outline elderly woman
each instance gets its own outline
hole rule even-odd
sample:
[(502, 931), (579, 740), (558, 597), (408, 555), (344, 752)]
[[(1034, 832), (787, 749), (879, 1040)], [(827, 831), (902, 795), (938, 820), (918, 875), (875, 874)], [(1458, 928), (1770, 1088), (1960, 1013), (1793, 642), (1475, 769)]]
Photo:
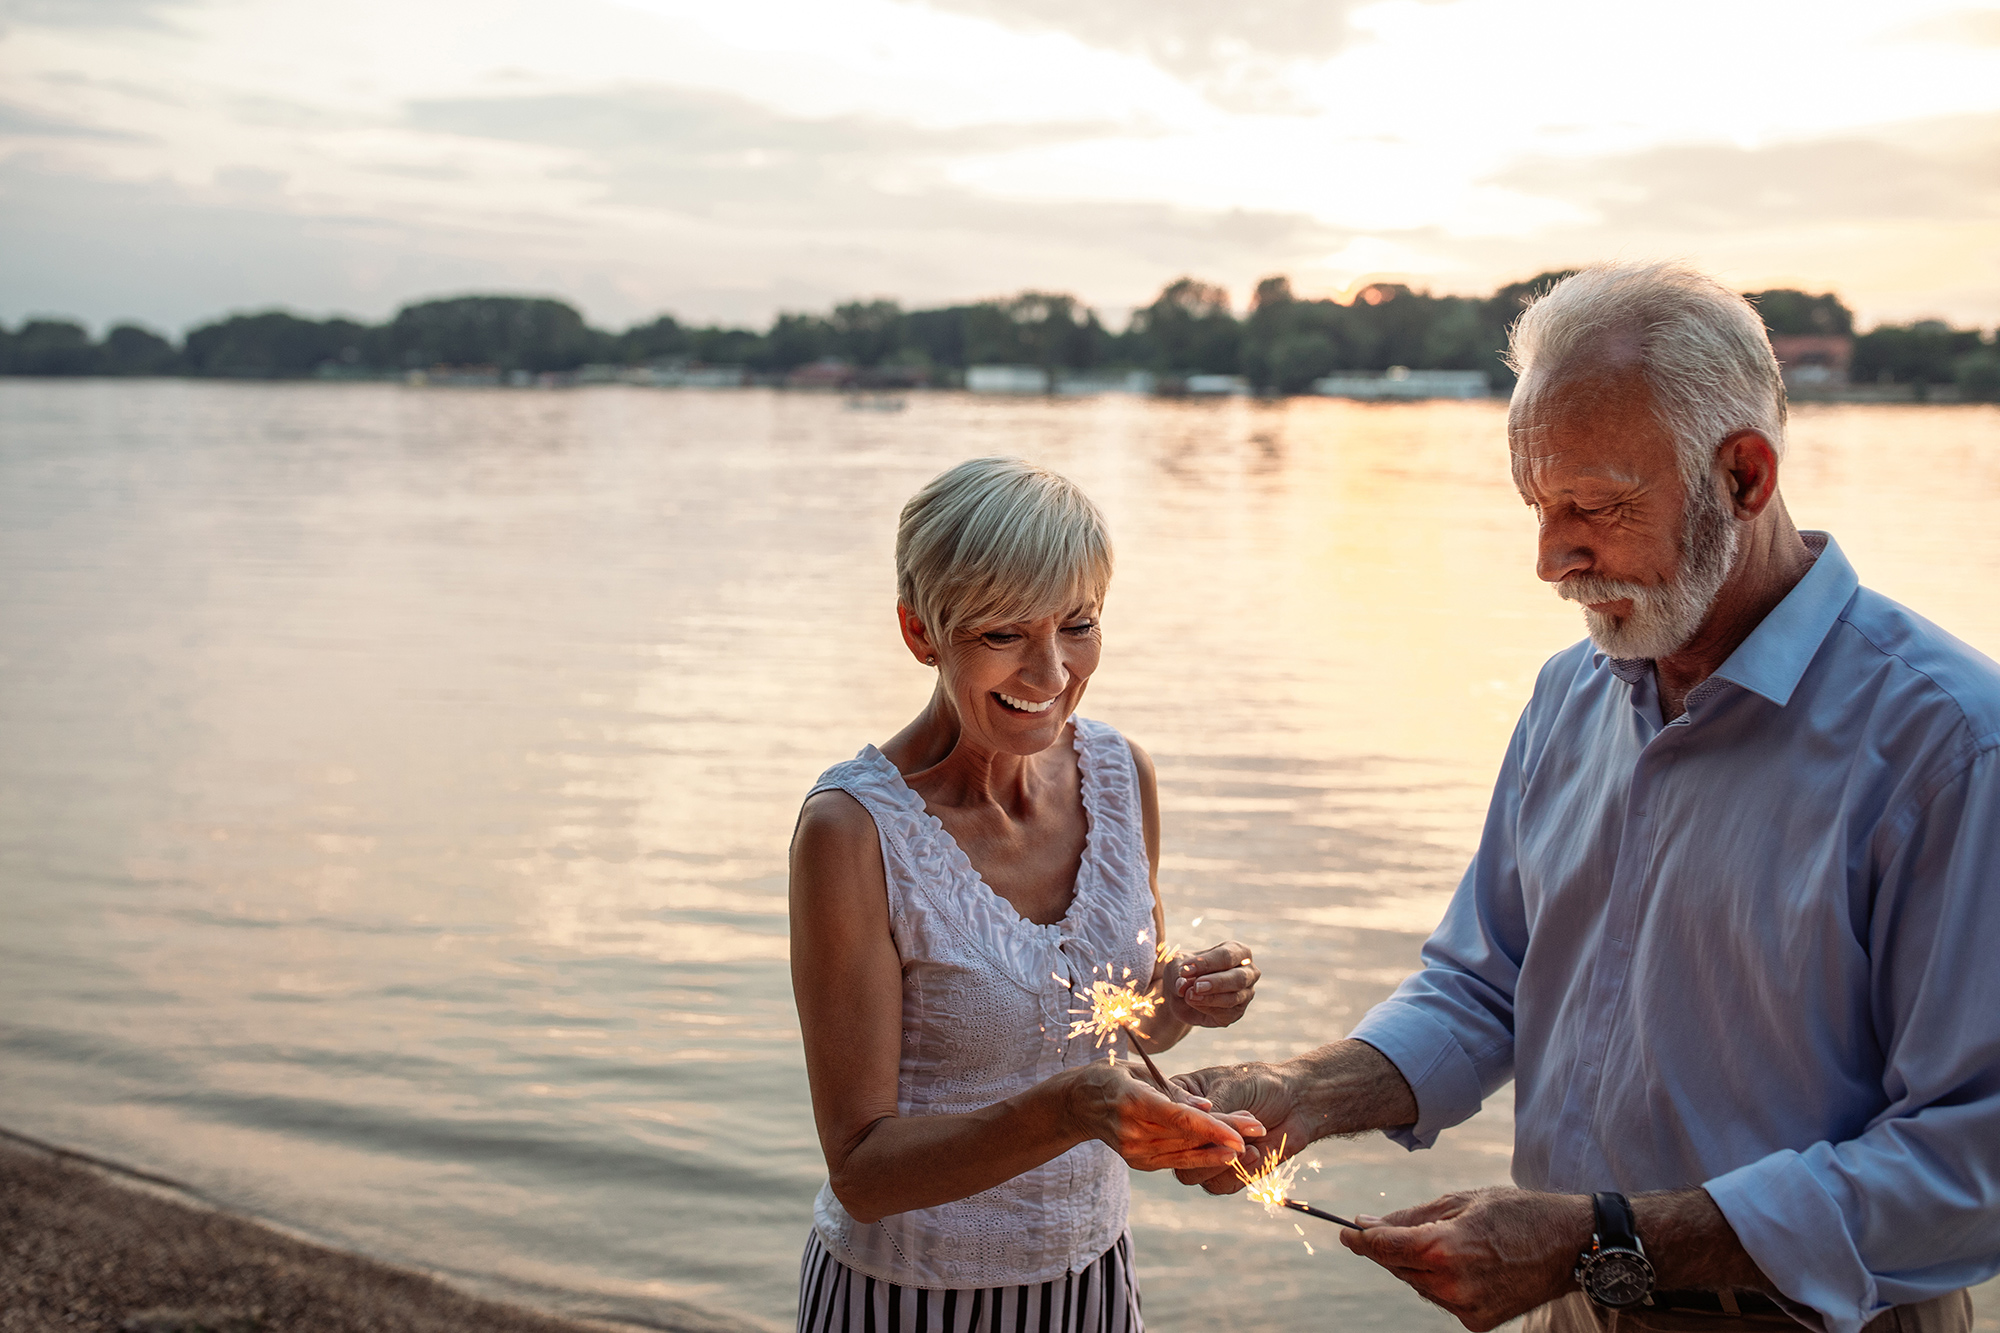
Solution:
[(1176, 1088), (1167, 1095), (1070, 1028), (1072, 1008), (1097, 979), (1149, 988), (1160, 1009), (1145, 1025), (1145, 1047), (1161, 1051), (1196, 1026), (1225, 1026), (1242, 1016), (1260, 974), (1237, 942), (1162, 961), (1158, 804), (1151, 760), (1111, 728), (1073, 715), (1103, 650), (1098, 617), (1112, 568), (1108, 534), (1098, 509), (1068, 479), (1022, 461), (987, 458), (962, 463), (933, 480), (904, 507), (897, 542), (900, 629), (909, 651), (939, 677), (929, 704), (891, 740), (825, 772), (803, 805), (791, 856), (792, 965), (816, 1122), (829, 1170), (802, 1265), (798, 1328), (909, 1333), (1140, 1331), (1127, 1225), (1128, 1170), (1223, 1165), (1263, 1129), (1250, 1115), (1211, 1116), (1206, 1103)]

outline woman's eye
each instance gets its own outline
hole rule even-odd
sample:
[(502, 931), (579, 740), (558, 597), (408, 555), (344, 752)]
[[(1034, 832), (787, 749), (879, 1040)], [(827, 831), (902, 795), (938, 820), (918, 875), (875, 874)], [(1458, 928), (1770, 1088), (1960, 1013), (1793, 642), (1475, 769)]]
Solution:
[(1096, 621), (1087, 621), (1080, 623), (1063, 627), (1063, 632), (1070, 635), (1080, 637), (1087, 635), (1096, 628)]
[(1020, 635), (997, 632), (990, 632), (980, 635), (983, 642), (992, 647), (1006, 647), (1019, 640)]

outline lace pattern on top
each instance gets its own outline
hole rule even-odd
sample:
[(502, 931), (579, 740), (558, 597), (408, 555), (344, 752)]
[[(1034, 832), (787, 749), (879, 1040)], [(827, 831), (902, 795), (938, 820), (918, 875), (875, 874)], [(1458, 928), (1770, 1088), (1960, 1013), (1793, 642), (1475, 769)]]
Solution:
[[(1152, 900), (1135, 767), (1123, 736), (1102, 724), (1075, 717), (1071, 722), (1088, 830), (1072, 903), (1061, 921), (1044, 925), (1028, 921), (981, 879), (963, 852), (888, 760), (872, 746), (822, 775), (812, 791), (842, 790), (861, 803), (875, 821), (883, 852), (892, 930), (903, 972), (902, 1039), (897, 1091), (900, 1115), (960, 1113), (984, 1107), (1108, 1053), (1068, 1033), (1073, 986), (1085, 991), (1093, 979), (1149, 976), (1154, 960)], [(827, 1184), (815, 1200), (815, 1226), (829, 1251), (858, 1272), (905, 1286), (968, 1289), (1042, 1282), (1087, 1267), (1124, 1233), (1130, 1203), (1127, 1167), (1106, 1145), (1091, 1141), (983, 1193), (865, 1225), (850, 1218)]]

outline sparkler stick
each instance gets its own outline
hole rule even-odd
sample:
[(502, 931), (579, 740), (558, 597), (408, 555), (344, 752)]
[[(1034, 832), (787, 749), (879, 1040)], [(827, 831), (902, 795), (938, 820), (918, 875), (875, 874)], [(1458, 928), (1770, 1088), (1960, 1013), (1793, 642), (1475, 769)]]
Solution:
[(1128, 1043), (1133, 1051), (1138, 1054), (1162, 1092), (1172, 1098), (1175, 1093), (1150, 1056), (1138, 1043), (1139, 1032), (1134, 1031), (1128, 1034)]
[(1367, 1229), (1357, 1222), (1321, 1210), (1302, 1201), (1287, 1198), (1283, 1201), (1281, 1206), (1298, 1211), (1317, 1218), (1331, 1222), (1350, 1229), (1363, 1230)]
[(1231, 1165), (1244, 1186), (1247, 1199), (1264, 1207), (1274, 1217), (1279, 1208), (1291, 1209), (1356, 1230), (1365, 1230), (1359, 1223), (1316, 1208), (1302, 1200), (1292, 1197), (1291, 1193), (1300, 1166), (1308, 1166), (1317, 1171), (1320, 1164), (1316, 1161), (1307, 1162), (1297, 1158), (1284, 1160), (1285, 1137), (1281, 1137), (1277, 1153), (1267, 1158), (1253, 1171), (1246, 1171), (1239, 1162)]

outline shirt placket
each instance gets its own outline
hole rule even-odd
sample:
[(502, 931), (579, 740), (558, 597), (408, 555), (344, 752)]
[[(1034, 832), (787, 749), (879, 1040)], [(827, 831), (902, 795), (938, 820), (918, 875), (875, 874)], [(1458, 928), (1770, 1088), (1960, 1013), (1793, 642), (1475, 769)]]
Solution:
[(1580, 1189), (1607, 1188), (1615, 1182), (1592, 1179), (1592, 1151), (1600, 1141), (1597, 1122), (1609, 1049), (1620, 1019), (1620, 1006), (1631, 972), (1638, 924), (1655, 858), (1661, 791), (1679, 739), (1687, 734), (1688, 713), (1656, 730), (1638, 752), (1627, 789), (1616, 858), (1605, 909), (1605, 925), (1601, 945), (1593, 963), (1586, 1013), (1592, 1016), (1579, 1061), (1579, 1074), (1567, 1092), (1556, 1141), (1564, 1158), (1554, 1176)]

